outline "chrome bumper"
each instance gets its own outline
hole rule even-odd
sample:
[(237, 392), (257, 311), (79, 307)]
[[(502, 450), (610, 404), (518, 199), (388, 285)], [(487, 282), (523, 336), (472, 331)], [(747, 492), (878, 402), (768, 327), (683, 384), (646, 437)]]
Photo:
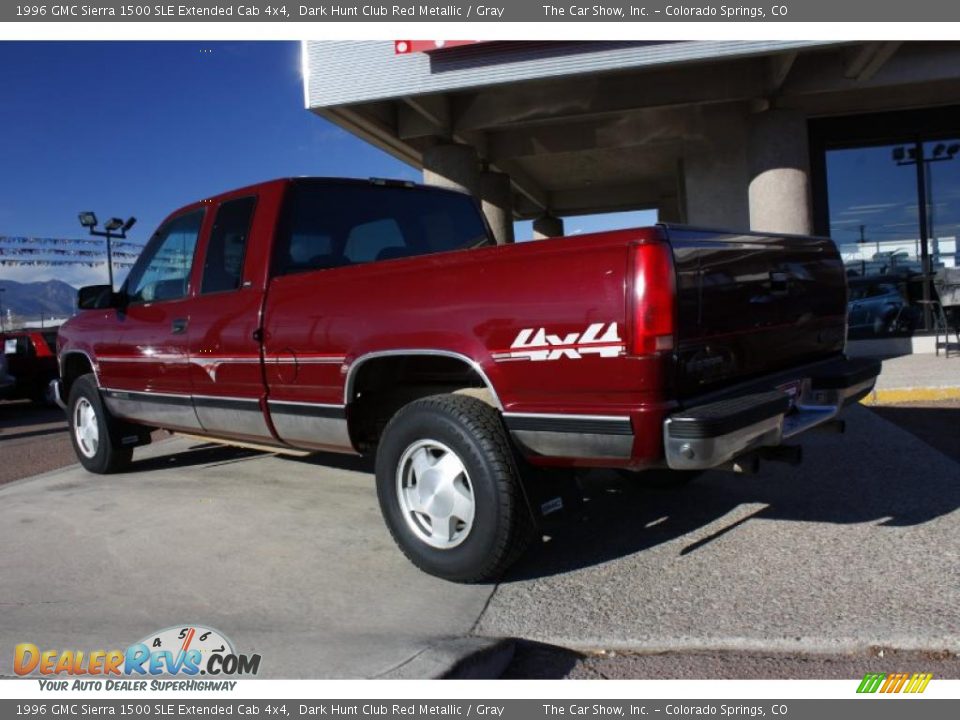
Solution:
[(688, 408), (672, 415), (664, 421), (663, 432), (666, 461), (670, 468), (680, 470), (703, 470), (723, 465), (752, 450), (779, 445), (785, 440), (834, 419), (844, 406), (865, 396), (872, 390), (880, 369), (879, 360), (846, 360), (825, 369), (818, 375), (801, 379), (795, 395), (779, 389), (737, 396)]
[(62, 384), (60, 379), (55, 379), (50, 382), (49, 387), (55, 402), (59, 407), (65, 411), (67, 410), (67, 406), (62, 397)]

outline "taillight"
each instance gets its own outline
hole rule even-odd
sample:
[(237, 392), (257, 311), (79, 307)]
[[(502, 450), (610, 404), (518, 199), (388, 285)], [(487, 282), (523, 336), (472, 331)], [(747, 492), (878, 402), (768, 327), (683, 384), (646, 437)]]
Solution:
[(633, 326), (631, 336), (631, 355), (647, 355), (658, 352), (672, 350), (674, 346), (675, 324), (676, 282), (671, 248), (667, 243), (655, 242), (634, 246), (633, 267), (634, 275)]

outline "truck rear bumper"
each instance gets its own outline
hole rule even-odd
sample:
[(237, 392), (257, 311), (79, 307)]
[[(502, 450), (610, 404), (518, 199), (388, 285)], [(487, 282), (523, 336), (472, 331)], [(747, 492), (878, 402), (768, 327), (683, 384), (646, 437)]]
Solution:
[(778, 445), (786, 440), (832, 419), (848, 404), (859, 400), (871, 391), (880, 372), (880, 362), (876, 360), (839, 358), (833, 361), (815, 366), (807, 374), (775, 389), (736, 395), (687, 407), (670, 415), (663, 421), (663, 434), (666, 462), (670, 468), (680, 470), (704, 470), (722, 465), (751, 450)]

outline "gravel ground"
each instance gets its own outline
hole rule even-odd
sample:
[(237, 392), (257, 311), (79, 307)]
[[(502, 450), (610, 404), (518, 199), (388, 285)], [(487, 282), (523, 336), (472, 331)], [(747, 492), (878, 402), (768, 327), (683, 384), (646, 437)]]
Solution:
[(513, 661), (503, 676), (504, 679), (825, 679), (858, 679), (868, 672), (930, 672), (937, 678), (960, 678), (960, 658), (950, 653), (929, 653), (875, 648), (863, 655), (821, 654), (778, 654), (734, 651), (643, 654), (607, 653), (580, 654), (561, 648), (531, 643), (522, 643), (517, 647)]
[[(546, 644), (523, 642), (518, 648), (513, 662), (504, 675), (508, 678), (743, 678), (813, 678), (820, 679), (861, 677), (865, 672), (924, 671), (933, 673), (935, 677), (960, 678), (960, 664), (954, 647), (941, 653), (876, 647), (860, 651), (850, 649), (834, 652), (829, 649), (773, 648), (768, 651), (702, 648), (683, 651), (634, 653), (596, 646), (597, 652), (578, 652)], [(954, 462), (960, 462), (960, 446), (956, 441), (960, 418), (960, 401), (931, 402), (868, 408), (870, 412), (908, 432)], [(595, 604), (615, 590), (604, 584), (591, 583), (588, 595), (592, 598), (589, 607), (580, 604), (582, 623), (588, 623)], [(542, 590), (537, 594), (539, 611), (549, 616), (557, 612), (555, 598)], [(947, 480), (912, 470), (908, 473), (922, 486)], [(863, 458), (869, 473), (884, 485), (894, 481), (890, 478), (881, 481), (874, 458)], [(899, 626), (911, 610), (905, 606), (887, 608)], [(898, 584), (905, 582), (902, 576), (909, 568), (901, 563), (898, 570), (887, 577), (900, 577)], [(610, 627), (620, 627), (627, 615), (609, 619)], [(884, 533), (889, 522), (868, 529), (868, 533)], [(919, 447), (904, 447), (904, 454), (923, 455)], [(749, 544), (742, 552), (759, 553), (761, 548)], [(823, 577), (821, 590), (838, 581)], [(903, 647), (918, 645), (905, 634)], [(896, 502), (901, 511), (908, 500), (908, 494)], [(635, 612), (639, 612), (637, 595), (630, 594)], [(936, 464), (941, 469), (951, 465), (945, 458)], [(946, 513), (953, 506), (943, 497)], [(918, 518), (918, 530), (928, 523)], [(878, 625), (883, 623), (883, 612), (878, 612)], [(630, 523), (625, 523), (621, 531), (629, 532)], [(704, 588), (709, 587), (709, 577), (704, 576)], [(848, 573), (858, 566), (851, 560)], [(689, 491), (677, 490), (672, 494), (681, 495)], [(838, 605), (836, 611), (841, 614), (846, 609)], [(925, 456), (931, 461), (936, 457), (927, 452)], [(568, 598), (569, 602), (577, 604), (577, 598)], [(546, 627), (556, 627), (556, 619)], [(886, 451), (873, 448), (886, 457)], [(925, 603), (919, 596), (915, 602)]]

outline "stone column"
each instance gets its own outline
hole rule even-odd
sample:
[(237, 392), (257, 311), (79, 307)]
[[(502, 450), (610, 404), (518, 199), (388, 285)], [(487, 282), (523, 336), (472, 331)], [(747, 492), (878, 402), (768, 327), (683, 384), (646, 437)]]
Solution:
[(481, 203), (483, 212), (498, 244), (514, 243), (513, 220), (513, 198), (510, 178), (507, 174), (490, 171), (481, 172), (479, 184)]
[(478, 157), (474, 148), (467, 145), (450, 143), (433, 146), (423, 153), (423, 182), (427, 184), (467, 192), (479, 198), (480, 174)]
[(545, 213), (533, 221), (533, 240), (539, 240), (554, 237), (559, 237), (564, 235), (564, 224), (563, 220), (547, 213)]
[(753, 116), (750, 125), (750, 171), (749, 198), (750, 226), (752, 230), (784, 233), (809, 234), (813, 231), (809, 181), (809, 153), (806, 120), (800, 113), (783, 110), (770, 110)]

